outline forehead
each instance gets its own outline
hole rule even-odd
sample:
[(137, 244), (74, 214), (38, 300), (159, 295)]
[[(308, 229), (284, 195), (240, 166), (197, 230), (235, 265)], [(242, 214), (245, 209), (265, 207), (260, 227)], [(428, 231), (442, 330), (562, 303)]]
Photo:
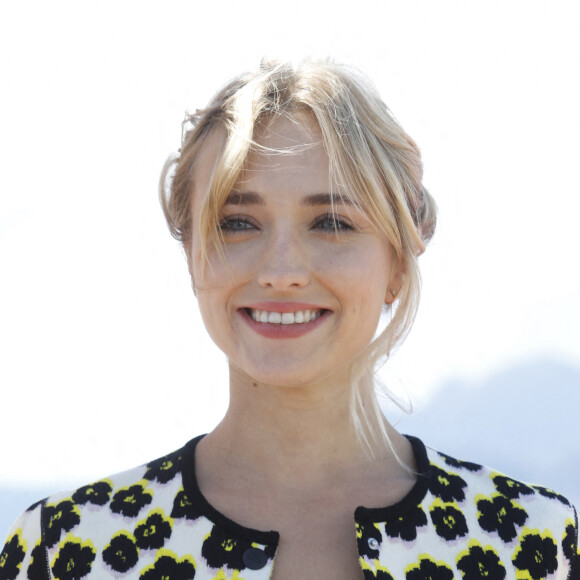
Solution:
[[(286, 115), (267, 118), (257, 123), (254, 132), (254, 143), (240, 169), (243, 173), (251, 170), (255, 171), (260, 167), (266, 167), (273, 170), (278, 161), (294, 157), (297, 164), (303, 163), (307, 157), (311, 160), (310, 165), (321, 165), (328, 169), (328, 156), (323, 144), (322, 134), (317, 121), (311, 112), (304, 110), (297, 110)], [(193, 168), (194, 180), (204, 189), (203, 185), (207, 185), (212, 178), (227, 138), (226, 128), (219, 126), (208, 133), (205, 137)], [(236, 167), (229, 167), (231, 171)]]
[(254, 140), (259, 146), (285, 151), (322, 145), (322, 135), (317, 120), (311, 112), (306, 110), (296, 110), (285, 114), (266, 118), (257, 124), (254, 133)]
[(274, 189), (278, 191), (308, 191), (312, 190), (327, 191), (329, 187), (329, 161), (319, 127), (313, 115), (306, 113), (295, 113), (290, 116), (277, 117), (259, 126), (255, 132), (254, 138), (255, 144), (246, 159), (236, 189)]

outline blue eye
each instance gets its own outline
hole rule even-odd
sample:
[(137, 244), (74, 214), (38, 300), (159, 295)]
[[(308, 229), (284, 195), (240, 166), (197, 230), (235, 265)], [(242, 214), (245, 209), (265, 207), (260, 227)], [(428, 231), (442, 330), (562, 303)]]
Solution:
[(327, 233), (332, 233), (336, 234), (341, 232), (352, 231), (355, 229), (349, 221), (335, 214), (328, 214), (319, 217), (314, 224), (314, 228), (321, 230)]
[(219, 229), (224, 233), (232, 233), (245, 232), (256, 229), (254, 225), (246, 218), (242, 216), (228, 216), (220, 221), (219, 225)]

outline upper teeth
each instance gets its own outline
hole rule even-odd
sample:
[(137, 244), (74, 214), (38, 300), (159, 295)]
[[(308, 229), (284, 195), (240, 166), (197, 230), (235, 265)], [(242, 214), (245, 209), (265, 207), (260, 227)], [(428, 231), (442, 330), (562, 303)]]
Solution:
[(314, 320), (321, 315), (321, 310), (307, 310), (292, 312), (274, 312), (262, 310), (251, 310), (251, 315), (254, 321), (265, 323), (282, 324), (292, 324), (309, 322)]

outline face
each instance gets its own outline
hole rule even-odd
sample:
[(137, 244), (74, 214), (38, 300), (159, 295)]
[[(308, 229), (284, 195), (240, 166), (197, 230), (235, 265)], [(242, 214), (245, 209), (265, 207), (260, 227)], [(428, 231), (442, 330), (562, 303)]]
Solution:
[[(249, 381), (281, 386), (303, 386), (347, 378), (351, 363), (373, 338), (385, 300), (393, 301), (389, 289), (399, 290), (399, 274), (389, 242), (362, 211), (356, 208), (346, 191), (331, 199), (339, 189), (329, 181), (329, 162), (316, 121), (307, 113), (297, 113), (291, 118), (277, 118), (257, 135), (257, 142), (268, 150), (250, 153), (240, 180), (221, 211), (220, 227), (224, 242), (225, 262), (221, 260), (215, 247), (209, 242), (207, 264), (203, 268), (199, 235), (193, 234), (190, 257), (200, 309), (207, 329), (215, 342), (228, 357), (232, 372)], [(195, 225), (203, 199), (200, 192), (206, 191), (220, 139), (215, 134), (200, 157), (195, 176), (196, 187), (193, 193), (193, 221)], [(290, 147), (292, 152), (277, 152)]]

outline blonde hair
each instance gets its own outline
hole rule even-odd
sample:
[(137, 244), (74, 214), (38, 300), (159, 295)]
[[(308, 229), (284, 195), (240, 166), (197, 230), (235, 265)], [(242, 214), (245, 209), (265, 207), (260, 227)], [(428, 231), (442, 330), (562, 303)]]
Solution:
[[(436, 208), (434, 200), (422, 184), (422, 162), (418, 147), (397, 122), (369, 80), (356, 69), (329, 61), (306, 60), (296, 64), (263, 61), (257, 71), (243, 74), (229, 82), (211, 100), (206, 108), (185, 117), (180, 154), (169, 157), (162, 171), (160, 182), (160, 199), (171, 234), (184, 245), (188, 244), (194, 227), (199, 228), (204, 256), (207, 242), (211, 239), (220, 250), (219, 213), (228, 195), (237, 183), (249, 153), (256, 145), (254, 138), (257, 128), (271, 118), (301, 110), (309, 111), (318, 123), (329, 158), (332, 181), (347, 191), (388, 238), (397, 257), (403, 276), (390, 323), (356, 360), (353, 369), (351, 416), (360, 439), (371, 453), (381, 441), (391, 445), (374, 388), (375, 370), (397, 344), (403, 341), (411, 327), (418, 308), (420, 289), (420, 277), (417, 259), (434, 233), (436, 221)], [(209, 189), (203, 201), (198, 223), (192, 224), (191, 202), (196, 162), (209, 134), (220, 129), (224, 135), (222, 146), (217, 156)]]

